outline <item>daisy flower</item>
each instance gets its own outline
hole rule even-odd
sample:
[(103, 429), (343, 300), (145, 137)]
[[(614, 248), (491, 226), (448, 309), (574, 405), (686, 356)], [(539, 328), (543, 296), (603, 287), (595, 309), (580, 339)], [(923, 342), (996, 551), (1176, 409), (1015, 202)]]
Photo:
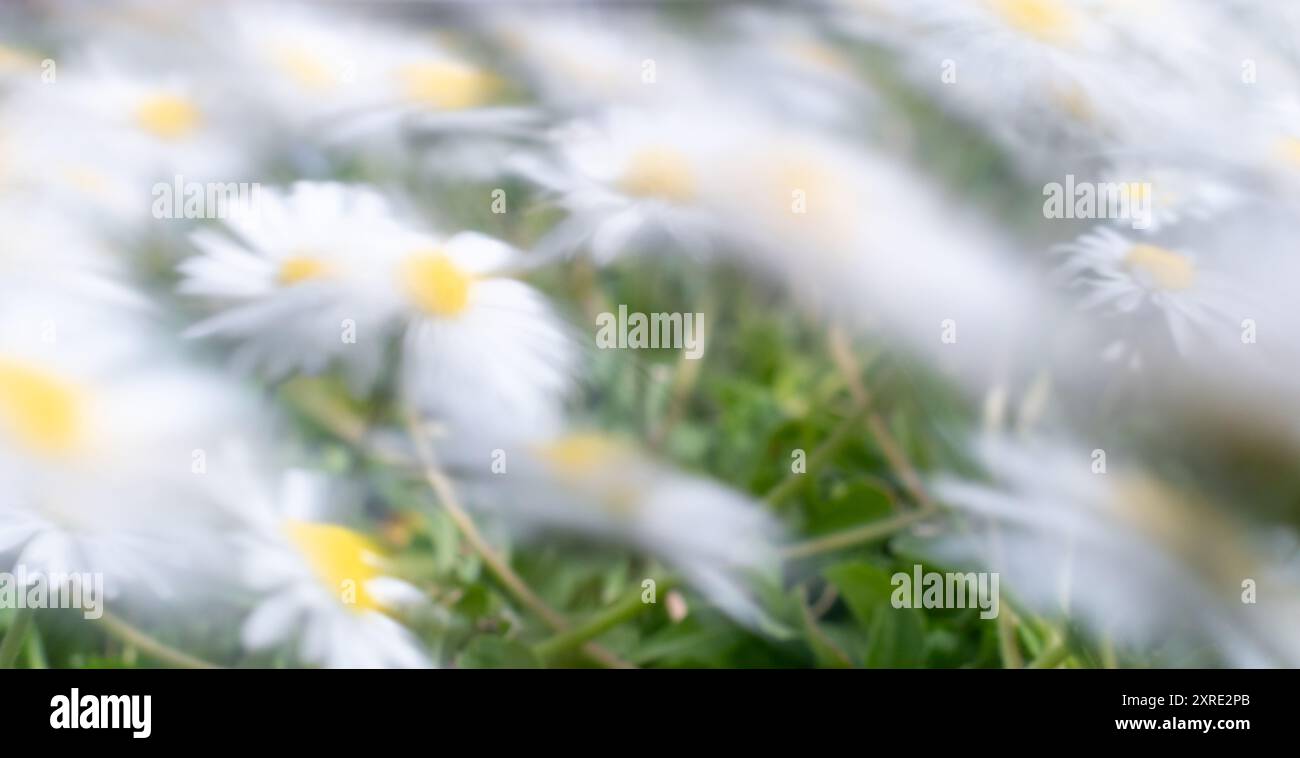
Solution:
[(0, 209), (0, 227), (6, 230), (5, 244), (0, 247), (0, 293), (18, 293), (33, 291), (57, 293), (65, 297), (77, 297), (85, 301), (134, 309), (142, 308), (143, 300), (126, 283), (127, 275), (121, 259), (99, 235), (43, 204), (24, 201), (6, 202)]
[(41, 71), (42, 57), (29, 50), (10, 44), (8, 40), (0, 40), (0, 86), (6, 85), (12, 80), (21, 80), (25, 78), (39, 78)]
[[(1139, 315), (1146, 309), (1154, 309), (1162, 318), (1178, 350), (1186, 355), (1208, 338), (1212, 342), (1238, 338), (1240, 320), (1254, 312), (1246, 306), (1251, 302), (1233, 276), (1192, 249), (1180, 247), (1175, 249), (1144, 241), (1133, 241), (1118, 232), (1102, 228), (1056, 249), (1067, 257), (1060, 273), (1076, 280), (1084, 293), (1080, 306), (1085, 310), (1103, 310), (1115, 315)], [(1120, 340), (1107, 349), (1108, 356), (1116, 357), (1129, 351), (1130, 347)]]
[(554, 132), (555, 161), (527, 157), (516, 160), (515, 169), (557, 196), (559, 204), (570, 214), (538, 246), (537, 252), (544, 256), (573, 252), (585, 246), (598, 263), (605, 264), (626, 251), (650, 249), (657, 242), (664, 242), (672, 249), (699, 255), (709, 252), (722, 227), (702, 203), (712, 191), (709, 187), (718, 151), (726, 144), (730, 130), (718, 124), (729, 122), (727, 118), (705, 119), (703, 112), (673, 109), (643, 110), (616, 107), (601, 117), (575, 123)]
[[(1153, 135), (1161, 135), (1157, 147), (1168, 146), (1172, 129), (1179, 145), (1213, 144), (1215, 138), (1225, 138), (1218, 115), (1230, 101), (1231, 90), (1225, 83), (1210, 94), (1204, 83), (1214, 71), (1204, 38), (1212, 27), (1186, 3), (1119, 4), (1101, 0), (923, 0), (909, 4), (887, 43), (896, 48), (913, 80), (932, 91), (938, 104), (986, 126), (990, 133), (1009, 148), (1009, 155), (1032, 176), (1058, 168), (1063, 156), (1086, 156), (1097, 151), (1152, 144)], [(1187, 51), (1181, 58), (1173, 50)]]
[(296, 372), (316, 374), (336, 362), (341, 364), (357, 388), (369, 387), (380, 372), (392, 285), (383, 275), (387, 255), (386, 241), (401, 233), (385, 200), (373, 190), (330, 183), (299, 182), (286, 193), (263, 188), (249, 201), (237, 207), (226, 222), (227, 235), (204, 229), (191, 237), (201, 254), (181, 263), (179, 291), (219, 308), (216, 314), (195, 324), (185, 333), (191, 337), (214, 337), (238, 342), (234, 362), (243, 369), (260, 369), (275, 380)]
[(980, 386), (990, 369), (989, 352), (1030, 338), (1056, 306), (1043, 297), (1035, 277), (1010, 254), (1017, 247), (962, 206), (936, 193), (917, 172), (866, 145), (837, 139), (761, 128), (751, 123), (750, 138), (733, 143), (712, 180), (725, 189), (714, 194), (710, 202), (736, 236), (730, 248), (744, 264), (789, 288), (813, 311), (870, 329), (886, 328), (896, 340), (958, 380)]
[(195, 467), (222, 431), (250, 421), (251, 407), (220, 380), (186, 367), (157, 361), (158, 341), (136, 322), (75, 303), (56, 309), (54, 295), (29, 293), (30, 301), (11, 297), (0, 309), (0, 414), (0, 553), (36, 572), (102, 572), (109, 593), (129, 587), (163, 595), (173, 591), (192, 561), (205, 518), (199, 503), (202, 470)]
[[(145, 177), (154, 181), (171, 180), (177, 173), (194, 180), (232, 180), (249, 168), (248, 151), (232, 135), (248, 134), (238, 121), (239, 113), (230, 107), (230, 99), (181, 72), (137, 73), (112, 62), (105, 51), (94, 51), (80, 58), (70, 60), (60, 66), (57, 86), (32, 85), (15, 94), (11, 106), (19, 118), (37, 119), (39, 129), (65, 129), (63, 143), (85, 143), (98, 157), (92, 168), (111, 176)], [(136, 191), (147, 198), (149, 194), (137, 186)]]
[[(1295, 598), (1295, 577), (1261, 557), (1259, 538), (1220, 510), (1169, 484), (1116, 461), (1114, 450), (1105, 473), (1094, 473), (1095, 458), (1085, 450), (1048, 440), (1011, 441), (987, 438), (976, 448), (993, 481), (985, 483), (947, 477), (936, 483), (940, 499), (978, 518), (970, 532), (937, 539), (930, 546), (941, 559), (998, 571), (1017, 600), (1040, 613), (1078, 618), (1099, 634), (1109, 633), (1122, 643), (1136, 646), (1164, 642), (1190, 653), (1194, 643), (1215, 645), (1233, 666), (1296, 665), (1300, 648), (1289, 631), (1300, 616), (1300, 607), (1286, 598)], [(1244, 578), (1253, 578), (1269, 587), (1269, 607), (1242, 605), (1240, 594)]]
[(251, 94), (293, 128), (318, 130), (323, 127), (337, 140), (407, 123), (427, 129), (465, 131), (512, 130), (529, 120), (527, 110), (503, 104), (509, 86), (496, 73), (456, 52), (445, 36), (407, 31), (365, 21), (347, 14), (329, 12), (308, 3), (271, 6), (237, 6), (213, 21), (233, 62), (245, 75)]
[(716, 62), (707, 69), (720, 89), (746, 81), (760, 85), (739, 93), (784, 119), (802, 119), (811, 125), (851, 128), (857, 119), (878, 110), (879, 105), (873, 92), (865, 86), (852, 58), (795, 14), (785, 11), (773, 12), (742, 8), (729, 9), (724, 19), (730, 33), (735, 35), (718, 53)]
[[(774, 546), (780, 530), (760, 504), (715, 482), (678, 471), (649, 457), (624, 440), (600, 434), (580, 432), (505, 446), (509, 468), (503, 477), (469, 483), (484, 504), (498, 508), (505, 522), (526, 530), (566, 530), (603, 540), (623, 543), (651, 554), (676, 570), (723, 611), (746, 623), (760, 623), (764, 616), (745, 588), (745, 574), (762, 572), (778, 565)], [(466, 452), (462, 446), (449, 460)]]
[(449, 236), (414, 234), (402, 239), (392, 272), (403, 308), (399, 316), (403, 333), (402, 384), (406, 400), (415, 408), (460, 429), (509, 429), (516, 433), (541, 434), (560, 428), (564, 401), (577, 373), (577, 343), (543, 294), (509, 275), (523, 268), (525, 256), (507, 244), (476, 232), (462, 232)]
[(229, 506), (242, 515), (243, 529), (236, 537), (244, 582), (262, 597), (242, 625), (242, 641), (251, 650), (269, 650), (292, 644), (300, 660), (329, 668), (421, 668), (433, 665), (418, 640), (388, 614), (423, 602), (419, 589), (388, 575), (381, 549), (368, 537), (343, 525), (316, 520), (327, 499), (329, 481), (296, 469), (285, 474), (277, 492), (259, 485), (249, 468), (235, 464)]
[(400, 378), (404, 394), (413, 407), (452, 424), (476, 425), (490, 423), (545, 430), (558, 424), (562, 401), (576, 370), (576, 345), (542, 294), (509, 275), (523, 267), (525, 255), (505, 244), (474, 231), (442, 236), (399, 221), (374, 191), (344, 185), (299, 183), (286, 198), (267, 192), (257, 212), (241, 214), (229, 223), (241, 242), (200, 233), (194, 238), (205, 254), (181, 264), (183, 293), (210, 298), (222, 310), (189, 330), (190, 336), (217, 336), (237, 341), (236, 361), (262, 367), (276, 378), (295, 372), (317, 373), (337, 362), (360, 390), (372, 385), (379, 372), (389, 336), (402, 334)]
[(665, 104), (691, 87), (702, 72), (702, 67), (691, 51), (667, 33), (647, 14), (640, 14), (634, 9), (620, 9), (614, 24), (602, 8), (579, 13), (548, 7), (543, 13), (504, 13), (483, 22), (486, 33), (513, 59), (518, 77), (529, 83), (549, 107), (582, 112), (612, 105)]
[[(1129, 187), (1140, 194), (1134, 197), (1135, 202), (1149, 205), (1151, 211), (1150, 224), (1142, 230), (1146, 233), (1155, 233), (1165, 227), (1190, 221), (1205, 221), (1238, 206), (1245, 200), (1244, 193), (1231, 182), (1216, 177), (1209, 173), (1180, 166), (1155, 165), (1146, 167), (1119, 162), (1106, 173), (1106, 181)], [(1132, 219), (1118, 219), (1116, 224), (1132, 226)]]

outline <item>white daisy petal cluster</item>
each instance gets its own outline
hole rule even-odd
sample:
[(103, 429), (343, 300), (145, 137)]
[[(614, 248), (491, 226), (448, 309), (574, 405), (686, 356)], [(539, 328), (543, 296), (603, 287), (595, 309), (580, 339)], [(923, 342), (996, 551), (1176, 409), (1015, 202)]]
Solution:
[[(1300, 585), (1277, 553), (1299, 524), (1289, 478), (1240, 461), (1263, 449), (1282, 459), (1300, 452), (1300, 317), (1293, 294), (1300, 223), (1300, 16), (1285, 3), (1201, 0), (840, 0), (810, 5), (602, 4), (536, 9), (519, 4), (105, 3), (54, 1), (0, 9), (0, 556), (0, 571), (102, 575), (116, 625), (136, 612), (178, 627), (209, 620), (234, 642), (198, 652), (266, 665), (425, 667), (451, 663), (442, 646), (504, 624), (508, 642), (571, 631), (573, 622), (517, 576), (508, 547), (607, 546), (647, 573), (663, 571), (743, 635), (813, 634), (830, 605), (791, 616), (773, 595), (818, 579), (826, 553), (872, 547), (868, 564), (902, 560), (890, 539), (903, 532), (926, 557), (1003, 572), (1017, 623), (1063, 628), (1072, 620), (1134, 652), (1169, 640), (1211, 663), (1295, 665)], [(723, 302), (740, 293), (744, 309), (782, 312), (803, 331), (773, 338), (776, 365), (816, 352), (834, 374), (802, 395), (848, 397), (853, 428), (816, 441), (812, 473), (793, 467), (767, 498), (752, 493), (774, 476), (722, 471), (717, 446), (741, 437), (728, 413), (737, 406), (774, 427), (814, 415), (760, 367), (741, 390), (710, 382), (747, 336)], [(648, 270), (686, 278), (708, 338), (693, 355), (664, 328), (652, 347), (683, 351), (667, 382), (645, 363), (626, 333), (604, 345), (590, 324), (626, 307)], [(856, 475), (898, 510), (883, 522), (828, 535), (779, 505)], [(481, 572), (510, 598), (505, 609), (462, 589)], [(498, 616), (456, 626), (458, 608), (482, 604)], [(1238, 599), (1248, 580), (1272, 603), (1258, 613)], [(585, 645), (592, 661), (622, 663), (606, 649)], [(1252, 499), (1234, 513), (1234, 490)]]

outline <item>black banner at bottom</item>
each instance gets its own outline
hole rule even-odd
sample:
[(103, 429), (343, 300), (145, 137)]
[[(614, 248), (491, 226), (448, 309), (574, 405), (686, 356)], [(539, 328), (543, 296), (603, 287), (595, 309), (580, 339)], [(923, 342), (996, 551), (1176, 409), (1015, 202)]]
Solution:
[(1080, 739), (1240, 742), (1260, 738), (1289, 740), (1294, 726), (1294, 672), (1209, 670), (906, 671), (902, 670), (842, 671), (319, 671), (25, 670), (0, 672), (5, 694), (4, 724), (8, 737), (30, 738), (47, 747), (113, 742), (125, 747), (161, 744), (171, 747), (271, 746), (278, 745), (340, 747), (353, 741), (373, 749), (404, 744), (443, 745), (464, 729), (464, 739), (490, 740), (495, 746), (511, 738), (559, 747), (625, 731), (672, 728), (680, 740), (696, 734), (740, 738), (788, 733), (792, 738), (827, 737), (846, 728), (868, 740), (873, 730), (908, 738), (920, 746), (962, 742), (991, 735)]

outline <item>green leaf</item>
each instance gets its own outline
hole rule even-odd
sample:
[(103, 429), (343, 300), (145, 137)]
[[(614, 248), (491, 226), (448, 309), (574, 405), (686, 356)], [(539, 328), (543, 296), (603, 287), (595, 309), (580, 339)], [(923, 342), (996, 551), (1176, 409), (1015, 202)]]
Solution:
[(889, 600), (893, 590), (889, 572), (861, 561), (830, 566), (823, 575), (838, 588), (846, 606), (866, 635), (865, 641), (856, 648), (865, 667), (914, 667), (922, 664), (925, 656), (925, 616), (920, 610), (909, 608), (894, 608)]
[(509, 668), (513, 669), (540, 668), (541, 663), (527, 646), (515, 641), (491, 636), (481, 636), (473, 639), (459, 657), (458, 665), (463, 668)]

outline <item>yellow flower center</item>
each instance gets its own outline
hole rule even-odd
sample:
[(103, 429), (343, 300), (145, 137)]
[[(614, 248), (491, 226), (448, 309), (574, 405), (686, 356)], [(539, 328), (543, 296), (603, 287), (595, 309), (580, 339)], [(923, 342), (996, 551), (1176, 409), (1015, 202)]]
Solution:
[(616, 460), (626, 454), (627, 450), (624, 444), (614, 438), (594, 433), (572, 434), (546, 443), (538, 447), (539, 456), (562, 474), (573, 475), (600, 468)]
[(694, 173), (688, 159), (679, 151), (665, 146), (649, 146), (641, 149), (630, 158), (619, 182), (620, 189), (631, 196), (651, 197), (678, 202), (690, 201), (697, 191)]
[(4, 45), (0, 45), (0, 71), (17, 71), (34, 67), (36, 63), (35, 57), (23, 51)]
[(1092, 100), (1084, 89), (1076, 84), (1068, 86), (1053, 86), (1049, 91), (1049, 97), (1071, 118), (1080, 122), (1089, 123), (1095, 121), (1096, 115)]
[(1195, 269), (1193, 263), (1185, 256), (1162, 247), (1146, 244), (1133, 245), (1125, 257), (1123, 262), (1132, 270), (1145, 275), (1160, 289), (1172, 291), (1184, 290), (1191, 287), (1195, 279)]
[(1020, 31), (1044, 42), (1055, 43), (1068, 41), (1077, 24), (1078, 20), (1072, 11), (1058, 0), (989, 0), (989, 5), (1006, 22)]
[(61, 455), (73, 452), (84, 439), (86, 397), (82, 390), (60, 378), (23, 364), (0, 359), (0, 428), (4, 429), (23, 447), (33, 452), (46, 455)]
[(136, 121), (140, 128), (162, 139), (173, 140), (189, 136), (201, 126), (202, 115), (197, 107), (189, 100), (176, 95), (158, 95), (146, 99), (136, 110)]
[(293, 520), (288, 520), (284, 527), (292, 543), (300, 551), (315, 574), (331, 591), (337, 593), (341, 603), (357, 611), (382, 609), (380, 603), (367, 589), (367, 584), (381, 575), (379, 568), (381, 553), (370, 539), (361, 534), (337, 525)]
[(329, 89), (339, 82), (339, 78), (329, 65), (309, 49), (299, 46), (286, 46), (276, 50), (272, 56), (272, 62), (283, 71), (297, 84), (305, 89), (316, 91)]
[(614, 515), (628, 517), (635, 513), (644, 499), (644, 489), (635, 478), (628, 478), (634, 459), (634, 451), (625, 443), (615, 438), (595, 433), (581, 433), (569, 435), (540, 445), (536, 449), (539, 458), (553, 469), (556, 476), (569, 486), (586, 493), (598, 504)]
[(277, 280), (282, 286), (292, 286), (302, 282), (325, 277), (330, 273), (330, 267), (324, 262), (317, 258), (307, 255), (295, 255), (284, 259), (280, 264)]
[(1277, 145), (1277, 153), (1282, 160), (1289, 164), (1294, 168), (1300, 169), (1300, 138), (1294, 137), (1287, 137), (1280, 140)]
[(71, 187), (79, 191), (99, 195), (107, 195), (109, 190), (109, 182), (103, 174), (90, 167), (76, 166), (64, 168), (61, 173), (63, 177)]
[(833, 157), (795, 145), (773, 145), (751, 163), (754, 188), (748, 191), (762, 193), (756, 198), (765, 222), (781, 235), (819, 246), (827, 255), (839, 255), (848, 250), (870, 206), (869, 198), (846, 181), (843, 169), (833, 163)]
[(398, 69), (397, 74), (402, 92), (408, 100), (442, 109), (455, 110), (476, 107), (490, 100), (499, 90), (500, 82), (495, 76), (474, 67), (459, 62), (441, 61), (429, 61), (406, 65)]
[(402, 262), (400, 273), (403, 286), (408, 296), (415, 305), (426, 312), (439, 316), (457, 316), (468, 307), (470, 294), (474, 280), (473, 275), (460, 268), (445, 254), (437, 250), (414, 253)]

